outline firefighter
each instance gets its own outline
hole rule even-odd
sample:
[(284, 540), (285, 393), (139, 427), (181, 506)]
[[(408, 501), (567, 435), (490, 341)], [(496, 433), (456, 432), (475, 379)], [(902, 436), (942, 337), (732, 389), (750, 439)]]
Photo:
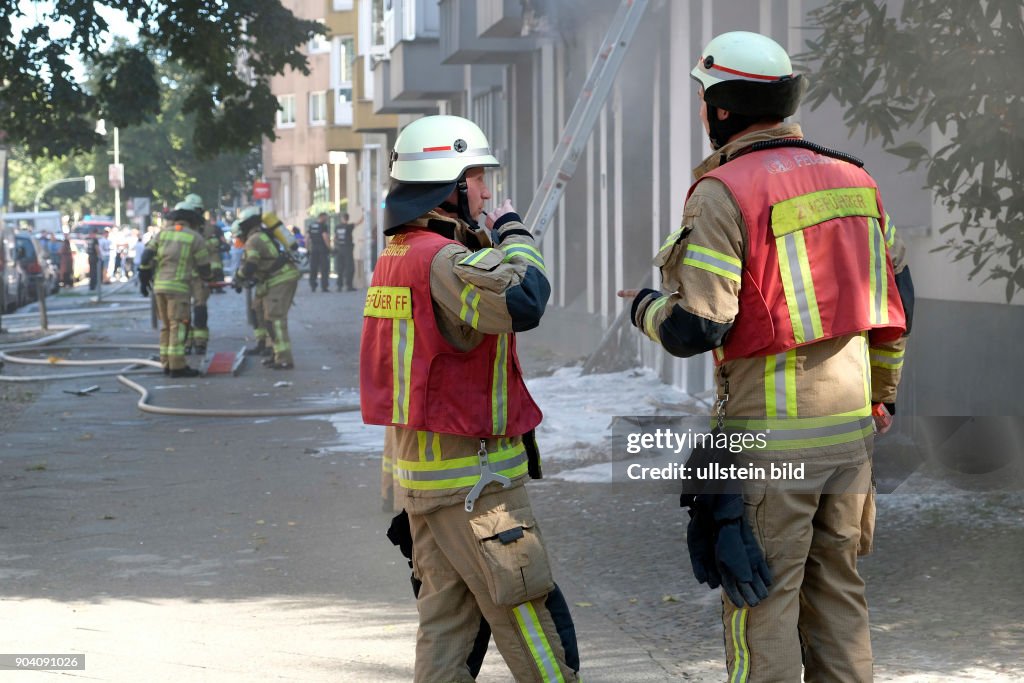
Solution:
[(717, 421), (724, 429), (760, 433), (765, 447), (743, 452), (743, 462), (805, 465), (804, 481), (742, 481), (736, 494), (683, 496), (692, 511), (687, 540), (695, 576), (713, 588), (721, 583), (727, 668), (732, 681), (872, 681), (872, 658), (865, 587), (856, 567), (858, 552), (865, 553), (874, 524), (871, 460), (874, 428), (887, 429), (895, 400), (913, 305), (913, 288), (903, 249), (875, 184), (858, 160), (804, 140), (800, 126), (783, 122), (796, 111), (804, 85), (783, 48), (764, 35), (734, 31), (712, 39), (692, 71), (701, 101), (700, 116), (714, 152), (696, 170), (679, 229), (669, 235), (654, 260), (662, 274), (662, 290), (620, 291), (632, 300), (632, 324), (674, 356), (687, 357), (712, 350), (717, 368)]
[(202, 198), (196, 194), (188, 194), (183, 203), (200, 216), (202, 222), (196, 229), (205, 241), (210, 259), (211, 281), (206, 281), (196, 276), (192, 282), (192, 321), (185, 347), (186, 353), (205, 355), (209, 341), (208, 314), (208, 302), (211, 292), (211, 283), (222, 283), (224, 274), (221, 250), (223, 239), (222, 233), (215, 223), (205, 220)]
[(365, 302), (360, 362), (360, 394), (364, 422), (393, 426), (394, 473), (411, 531), (414, 575), (422, 582), (417, 601), (420, 616), (414, 681), (472, 681), (467, 662), (482, 616), (490, 626), (497, 647), (518, 682), (577, 681), (578, 657), (565, 629), (566, 609), (557, 626), (547, 599), (554, 586), (547, 555), (524, 485), (528, 473), (539, 476), (539, 460), (532, 434), (542, 415), (527, 391), (517, 358), (515, 334), (538, 326), (550, 293), (543, 257), (508, 200), (487, 215), (491, 233), (475, 226), (490, 195), (484, 176), (485, 168), (498, 165), (481, 130), (469, 120), (452, 116), (428, 116), (411, 123), (399, 134), (391, 160), (392, 185), (385, 204), (385, 233), (393, 238), (379, 258)]
[(147, 297), (151, 290), (155, 292), (158, 315), (161, 321), (160, 342), (160, 357), (165, 373), (173, 377), (195, 377), (200, 373), (186, 364), (185, 348), (190, 318), (190, 298), (195, 277), (210, 280), (212, 274), (208, 252), (204, 239), (195, 231), (202, 221), (201, 215), (195, 212), (192, 204), (180, 202), (168, 216), (168, 224), (152, 239), (143, 252), (139, 271), (140, 291)]
[[(262, 297), (256, 295), (255, 286), (250, 286), (248, 290), (246, 306), (247, 310), (247, 320), (253, 329), (256, 346), (244, 349), (246, 354), (267, 357), (273, 356), (273, 347), (269, 328), (264, 318)], [(245, 280), (242, 274), (245, 263), (245, 255), (243, 250), (238, 266), (232, 277), (232, 285), (237, 293), (241, 293), (245, 288)], [(244, 250), (245, 240), (240, 225), (240, 221), (236, 220), (232, 224), (231, 230), (233, 243), (237, 248)]]
[(242, 212), (239, 221), (239, 229), (245, 240), (244, 264), (241, 269), (241, 280), (254, 287), (254, 295), (262, 300), (263, 318), (270, 331), (274, 354), (264, 359), (263, 365), (278, 370), (288, 370), (295, 367), (288, 330), (287, 316), (295, 295), (297, 282), (302, 275), (293, 262), (286, 247), (275, 240), (270, 231), (262, 224), (260, 210), (254, 206)]

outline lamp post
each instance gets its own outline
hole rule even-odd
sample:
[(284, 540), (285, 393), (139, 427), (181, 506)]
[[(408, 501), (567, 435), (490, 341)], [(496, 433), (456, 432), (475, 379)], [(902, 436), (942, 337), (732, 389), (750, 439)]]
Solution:
[[(120, 229), (121, 221), (121, 211), (120, 190), (124, 183), (124, 167), (120, 164), (119, 153), (119, 129), (116, 125), (113, 130), (113, 140), (114, 144), (113, 155), (113, 163), (108, 168), (108, 179), (110, 184), (114, 191), (115, 228)], [(104, 119), (98, 119), (95, 130), (99, 134), (105, 136), (107, 133)]]

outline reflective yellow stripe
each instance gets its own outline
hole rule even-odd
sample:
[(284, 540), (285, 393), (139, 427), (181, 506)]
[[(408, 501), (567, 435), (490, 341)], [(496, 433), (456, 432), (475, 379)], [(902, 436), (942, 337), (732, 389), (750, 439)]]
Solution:
[(805, 241), (802, 233), (796, 232), (776, 239), (780, 270), (795, 341), (801, 344), (824, 337)]
[(730, 674), (730, 683), (744, 683), (748, 680), (750, 669), (750, 655), (746, 640), (746, 625), (748, 608), (734, 609), (731, 619), (731, 635), (733, 643), (734, 656), (732, 670)]
[(771, 226), (773, 234), (778, 237), (796, 232), (832, 219), (853, 216), (867, 216), (880, 218), (875, 190), (871, 188), (838, 188), (819, 191), (795, 197), (775, 204), (771, 209)]
[(481, 297), (477, 291), (475, 286), (467, 283), (460, 294), (460, 300), (462, 304), (460, 312), (460, 318), (472, 328), (477, 329), (479, 321), (479, 313), (478, 308)]
[(649, 305), (645, 311), (644, 316), (644, 330), (648, 337), (654, 341), (660, 344), (660, 336), (655, 325), (655, 317), (660, 310), (668, 303), (670, 297), (662, 296)]
[(392, 319), (412, 319), (411, 287), (393, 287), (375, 286), (368, 289), (364, 305), (363, 317), (370, 317)]
[(887, 270), (886, 253), (883, 244), (884, 237), (878, 220), (870, 217), (867, 221), (869, 233), (869, 267), (870, 273), (869, 300), (870, 322), (874, 325), (888, 325), (887, 276)]
[(766, 413), (769, 418), (782, 417), (797, 417), (796, 374), (796, 350), (792, 349), (779, 354), (765, 357), (765, 369), (764, 374)]
[(724, 360), (725, 356), (724, 347), (716, 347), (713, 351), (714, 357), (720, 362)]
[(564, 683), (564, 679), (542, 626), (532, 603), (528, 602), (515, 607), (514, 612), (518, 626), (527, 644), (539, 672), (544, 683)]
[(474, 266), (489, 255), (495, 249), (491, 248), (486, 248), (473, 253), (467, 256), (460, 261), (459, 260), (459, 265), (465, 265)]
[(904, 363), (904, 351), (892, 351), (876, 348), (870, 349), (870, 365), (890, 369), (898, 369), (902, 367)]
[[(436, 460), (419, 460), (415, 461), (400, 459), (394, 465), (395, 477), (404, 488), (419, 490), (437, 490), (455, 488), (472, 487), (480, 478), (480, 461), (478, 456), (445, 459), (443, 454), (438, 448)], [(515, 445), (488, 454), (488, 461), (493, 471), (511, 479), (525, 475), (528, 470), (528, 460), (524, 446), (521, 442)]]
[(524, 244), (516, 244), (503, 248), (506, 255), (504, 259), (505, 262), (509, 261), (512, 256), (520, 256), (535, 264), (541, 271), (546, 271), (546, 266), (541, 252), (533, 246)]
[(426, 462), (437, 461), (441, 459), (440, 440), (436, 433), (428, 431), (417, 431), (418, 451), (420, 462)]
[(508, 335), (503, 333), (498, 335), (494, 362), (491, 397), (492, 407), (492, 434), (497, 435), (505, 434), (507, 426), (508, 349)]
[(413, 320), (396, 319), (392, 321), (393, 406), (392, 422), (399, 424), (408, 424), (412, 374), (411, 367), (415, 332)]
[(861, 345), (863, 362), (864, 367), (863, 374), (863, 379), (864, 403), (863, 405), (864, 415), (870, 415), (872, 404), (872, 389), (871, 366), (869, 354), (869, 345), (867, 331), (858, 336), (860, 337), (858, 343)]
[(659, 253), (674, 246), (676, 242), (686, 228), (685, 226), (673, 232), (668, 236), (662, 246), (659, 250)]
[(891, 216), (886, 212), (885, 219), (885, 228), (884, 232), (887, 248), (891, 249), (894, 246), (896, 234), (896, 227), (892, 221)]
[(689, 244), (682, 264), (705, 270), (721, 276), (738, 283), (741, 279), (742, 265), (739, 260), (727, 254), (715, 251), (702, 246)]

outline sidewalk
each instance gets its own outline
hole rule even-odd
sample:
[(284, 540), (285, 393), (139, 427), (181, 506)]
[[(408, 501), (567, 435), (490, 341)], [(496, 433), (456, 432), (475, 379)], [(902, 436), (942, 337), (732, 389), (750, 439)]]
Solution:
[[(85, 671), (50, 672), (90, 681), (248, 681), (261, 680), (398, 682), (411, 680), (417, 618), (405, 561), (383, 536), (390, 516), (379, 511), (377, 456), (338, 451), (339, 434), (327, 418), (214, 419), (150, 416), (136, 410), (136, 394), (103, 377), (100, 392), (82, 397), (66, 394), (76, 383), (33, 385), (39, 396), (0, 437), (0, 619), (4, 624), (4, 653), (84, 653)], [(361, 293), (311, 293), (303, 280), (290, 319), (297, 368), (291, 372), (266, 370), (250, 359), (241, 375), (170, 381), (161, 375), (141, 378), (156, 404), (208, 408), (291, 406), (352, 400), (357, 380)], [(563, 562), (557, 542), (552, 544), (556, 575), (574, 609), (586, 681), (651, 682), (671, 679), (632, 634), (605, 611), (584, 573)], [(235, 351), (246, 341), (243, 298), (231, 292), (210, 298), (211, 351)], [(79, 343), (155, 343), (148, 315), (91, 316), (92, 331), (74, 340)], [(544, 483), (532, 491), (547, 533), (570, 523), (563, 507), (544, 495)], [(479, 681), (511, 681), (493, 645)], [(32, 674), (3, 672), (2, 680), (29, 680)], [(38, 370), (7, 367), (6, 374), (33, 373)], [(127, 290), (113, 298), (131, 301), (133, 292)]]

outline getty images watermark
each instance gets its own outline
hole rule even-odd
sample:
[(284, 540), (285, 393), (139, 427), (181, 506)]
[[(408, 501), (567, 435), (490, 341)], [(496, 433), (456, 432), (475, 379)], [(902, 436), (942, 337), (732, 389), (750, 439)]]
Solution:
[[(763, 418), (730, 418), (723, 431), (715, 430), (709, 416), (630, 416), (614, 418), (612, 433), (612, 485), (663, 493), (698, 493), (714, 483), (717, 490), (792, 490), (823, 493), (868, 493), (874, 478), (880, 492), (912, 492), (940, 489), (957, 490), (1024, 491), (1024, 419), (1017, 417), (940, 417), (900, 416), (893, 431), (877, 439), (870, 416), (784, 419), (767, 421)], [(854, 464), (871, 458), (870, 476), (854, 476)]]

